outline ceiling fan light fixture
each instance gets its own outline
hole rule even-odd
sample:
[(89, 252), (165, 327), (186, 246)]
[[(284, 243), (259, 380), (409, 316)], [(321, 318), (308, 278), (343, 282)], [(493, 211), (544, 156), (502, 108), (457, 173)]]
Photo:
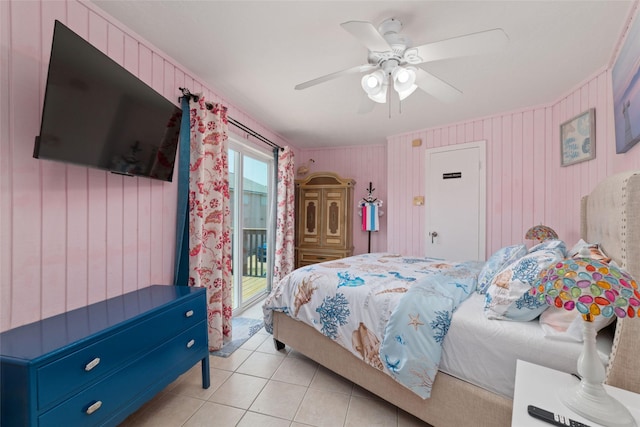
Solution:
[(367, 75), (365, 79), (365, 83), (367, 88), (372, 89), (376, 88), (376, 85), (377, 87), (379, 83), (377, 78), (375, 76), (371, 75)]
[(383, 104), (386, 103), (387, 99), (387, 85), (385, 85), (382, 91), (374, 95), (368, 94), (368, 97), (375, 102)]
[(381, 91), (385, 81), (385, 76), (383, 70), (377, 70), (373, 72), (364, 76), (361, 81), (361, 85), (363, 89), (367, 94), (371, 95), (375, 95)]
[(399, 67), (394, 70), (395, 78), (396, 81), (401, 84), (406, 83), (410, 78), (410, 73), (405, 68)]
[(361, 85), (363, 89), (367, 94), (370, 99), (376, 102), (381, 103), (385, 103), (388, 84), (385, 78), (385, 74), (382, 70), (378, 70), (364, 76), (361, 81)]
[(399, 92), (405, 91), (415, 86), (416, 76), (417, 78), (416, 68), (411, 66), (404, 67), (398, 66), (393, 70), (391, 74), (394, 85), (395, 90)]
[(398, 92), (399, 98), (401, 101), (408, 97), (410, 95), (416, 90), (418, 86), (417, 85), (413, 85), (413, 86), (407, 89), (402, 91), (396, 90)]
[(392, 77), (394, 88), (399, 95), (401, 101), (413, 93), (417, 89), (417, 85), (415, 83), (417, 75), (415, 67), (409, 66), (405, 67), (399, 66), (392, 71)]

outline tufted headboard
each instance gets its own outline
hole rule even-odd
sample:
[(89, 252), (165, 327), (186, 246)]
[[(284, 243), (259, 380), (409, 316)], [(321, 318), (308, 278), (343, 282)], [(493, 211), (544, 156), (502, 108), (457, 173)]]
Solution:
[[(628, 171), (608, 177), (596, 186), (588, 196), (583, 197), (581, 205), (581, 235), (584, 240), (591, 243), (600, 243), (604, 252), (630, 273), (636, 280), (640, 282), (640, 171)], [(617, 320), (612, 352), (607, 370), (607, 384), (640, 393), (640, 318)]]

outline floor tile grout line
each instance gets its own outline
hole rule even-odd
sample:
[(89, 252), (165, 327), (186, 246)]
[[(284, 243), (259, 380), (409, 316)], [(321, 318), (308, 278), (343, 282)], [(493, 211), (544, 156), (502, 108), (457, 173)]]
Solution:
[[(255, 397), (244, 412), (242, 416), (239, 421), (235, 424), (237, 425), (242, 421), (249, 411), (249, 410), (257, 398), (260, 394), (268, 384), (269, 380), (267, 378), (267, 380), (261, 389), (256, 395)], [(241, 363), (233, 370), (232, 375), (236, 374), (243, 375), (242, 373), (237, 372), (237, 369), (244, 363), (248, 360), (255, 351), (256, 350), (252, 350), (245, 360)], [(242, 346), (238, 347), (242, 349)]]
[(203, 407), (206, 402), (207, 401), (202, 401), (201, 405), (196, 409), (193, 412), (182, 424), (181, 427), (184, 427), (189, 421), (189, 420), (193, 418), (199, 410)]
[(304, 401), (304, 399), (307, 394), (309, 390), (309, 388), (307, 387), (304, 394), (302, 398), (298, 404), (295, 412), (294, 413), (293, 418), (290, 420), (290, 424), (291, 423), (295, 422), (295, 419), (299, 412), (302, 405)]
[[(257, 378), (266, 380), (266, 382), (256, 394), (256, 396), (251, 402), (248, 406), (248, 408), (242, 408), (237, 406), (224, 404), (215, 402), (211, 403), (216, 403), (222, 405), (227, 406), (238, 409), (243, 410), (248, 413), (250, 407), (254, 403), (257, 398), (257, 397), (264, 389), (269, 382), (269, 379), (264, 379), (266, 378), (254, 376), (232, 371), (232, 374), (221, 384), (219, 388), (223, 386), (234, 374), (241, 375), (249, 376), (253, 378)], [(210, 398), (213, 397), (214, 392)]]
[[(258, 378), (266, 379), (266, 383), (256, 395), (253, 401), (249, 407), (253, 404), (259, 395), (268, 385), (271, 381), (287, 384), (301, 385), (299, 384), (291, 383), (272, 378), (288, 357), (297, 358), (296, 356), (292, 355), (290, 350), (285, 354), (284, 354), (278, 366), (268, 378), (261, 377), (254, 375), (238, 372), (237, 371), (252, 355), (256, 353), (276, 355), (275, 353), (267, 351), (261, 351), (260, 348), (268, 338), (269, 334), (264, 334), (268, 337), (254, 348), (250, 349), (243, 348), (251, 352), (247, 356), (232, 372), (232, 375), (235, 374), (252, 376)], [(294, 423), (300, 423), (294, 420), (299, 412), (311, 386), (311, 384), (318, 373), (320, 365), (312, 359), (307, 358), (315, 363), (316, 365), (315, 371), (310, 383), (308, 385), (304, 386), (305, 390), (303, 397), (298, 404), (292, 419), (290, 420), (283, 418), (257, 412), (246, 409), (239, 422), (250, 412), (262, 415), (289, 421), (291, 426)], [(351, 391), (349, 395), (349, 402), (343, 423), (344, 427), (346, 424), (349, 411), (353, 398), (362, 398), (370, 400), (375, 400), (379, 398), (376, 396), (362, 396), (354, 395), (355, 388), (355, 384), (351, 383)], [(399, 427), (399, 411), (397, 407), (395, 407), (395, 425)], [(262, 329), (253, 335), (261, 334)], [(323, 391), (331, 391), (329, 390), (317, 389)], [(224, 381), (228, 381), (231, 376)]]
[[(274, 380), (273, 377), (286, 358), (290, 357), (290, 352), (287, 352), (278, 366), (267, 380), (266, 385), (262, 388), (261, 393), (272, 381), (277, 382), (285, 384), (290, 384), (283, 381)], [(291, 420), (279, 417), (274, 417), (276, 418), (283, 419), (289, 422), (290, 425), (295, 422), (295, 418), (299, 411), (305, 396), (308, 392), (310, 386), (305, 386), (305, 392), (296, 409)], [(272, 354), (270, 353), (264, 353), (259, 351), (259, 347), (264, 344), (264, 340), (257, 348), (253, 350), (251, 354), (246, 358), (249, 359), (253, 353), (258, 352), (265, 354)], [(316, 366), (316, 373), (314, 373), (314, 377), (318, 370), (318, 366)], [(262, 414), (262, 415), (270, 416), (266, 414)], [(242, 416), (246, 415), (246, 413)]]

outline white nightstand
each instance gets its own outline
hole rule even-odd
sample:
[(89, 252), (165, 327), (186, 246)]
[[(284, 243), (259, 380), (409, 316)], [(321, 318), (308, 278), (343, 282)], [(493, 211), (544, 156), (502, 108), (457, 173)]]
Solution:
[[(602, 427), (574, 413), (559, 400), (558, 395), (563, 390), (579, 382), (577, 378), (568, 374), (520, 360), (518, 360), (516, 375), (512, 417), (512, 427), (543, 427), (552, 425), (530, 416), (527, 411), (527, 405), (537, 406), (548, 411), (560, 414), (593, 427)], [(605, 385), (607, 392), (627, 407), (635, 419), (638, 427), (640, 427), (640, 394), (634, 393)]]

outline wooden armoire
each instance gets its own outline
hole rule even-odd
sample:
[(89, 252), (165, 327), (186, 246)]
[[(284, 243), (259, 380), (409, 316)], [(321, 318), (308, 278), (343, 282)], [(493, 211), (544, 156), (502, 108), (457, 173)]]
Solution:
[(332, 172), (317, 172), (295, 182), (296, 210), (296, 268), (303, 266), (346, 257), (353, 255), (353, 190), (355, 183), (354, 179), (343, 178)]

